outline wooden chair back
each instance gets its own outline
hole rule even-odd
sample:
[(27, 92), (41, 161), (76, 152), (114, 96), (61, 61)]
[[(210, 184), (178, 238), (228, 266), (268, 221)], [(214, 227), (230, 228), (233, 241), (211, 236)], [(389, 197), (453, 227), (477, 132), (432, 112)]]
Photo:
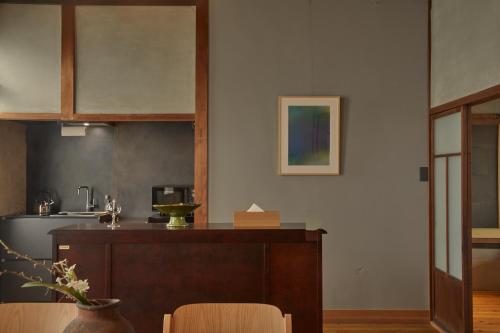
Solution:
[(167, 314), (164, 319), (163, 333), (291, 333), (291, 315), (287, 314), (284, 317), (281, 312), (277, 307), (265, 304), (209, 303), (205, 304), (192, 304), (179, 307), (173, 315)]
[(71, 303), (8, 303), (4, 304), (0, 304), (0, 333), (62, 333), (67, 324), (77, 316), (77, 307)]

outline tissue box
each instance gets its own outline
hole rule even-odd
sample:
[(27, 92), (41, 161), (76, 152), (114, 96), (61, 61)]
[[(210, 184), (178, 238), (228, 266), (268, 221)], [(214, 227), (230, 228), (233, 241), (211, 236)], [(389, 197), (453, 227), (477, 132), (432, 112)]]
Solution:
[(241, 211), (235, 211), (234, 214), (234, 228), (280, 228), (280, 211), (251, 212)]

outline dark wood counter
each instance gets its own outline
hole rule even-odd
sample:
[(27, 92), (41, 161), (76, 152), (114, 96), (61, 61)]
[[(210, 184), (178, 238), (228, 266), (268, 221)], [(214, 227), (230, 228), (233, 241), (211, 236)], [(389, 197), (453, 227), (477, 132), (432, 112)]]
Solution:
[(234, 229), (232, 224), (212, 224), (177, 230), (167, 230), (164, 224), (125, 223), (114, 231), (101, 224), (80, 224), (52, 230), (54, 260), (68, 259), (72, 264), (77, 264), (78, 277), (89, 279), (91, 287), (89, 296), (95, 298), (118, 298), (122, 300), (121, 311), (131, 321), (137, 333), (161, 333), (163, 314), (172, 312), (183, 304), (206, 302), (250, 302), (274, 304), (285, 313), (291, 313), (294, 333), (322, 332), (322, 262), (321, 255), (323, 230), (306, 230), (303, 224), (283, 224), (280, 229)]

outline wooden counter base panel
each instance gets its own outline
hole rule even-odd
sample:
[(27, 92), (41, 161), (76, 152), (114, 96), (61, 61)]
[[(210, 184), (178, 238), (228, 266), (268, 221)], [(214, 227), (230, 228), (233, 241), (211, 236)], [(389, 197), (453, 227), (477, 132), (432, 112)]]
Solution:
[(320, 333), (322, 329), (322, 281), (321, 238), (322, 230), (306, 231), (302, 225), (282, 225), (282, 229), (249, 229), (237, 230), (231, 225), (211, 224), (186, 230), (167, 230), (163, 224), (124, 224), (119, 229), (111, 230), (102, 225), (80, 225), (62, 228), (51, 232), (53, 237), (54, 260), (68, 259), (71, 264), (76, 264), (78, 277), (89, 279), (91, 286), (89, 296), (93, 298), (118, 298), (122, 300), (121, 311), (134, 327), (137, 333), (161, 332), (163, 314), (172, 312), (181, 305), (206, 302), (251, 303), (266, 303), (278, 306), (282, 312), (292, 314), (293, 333)]

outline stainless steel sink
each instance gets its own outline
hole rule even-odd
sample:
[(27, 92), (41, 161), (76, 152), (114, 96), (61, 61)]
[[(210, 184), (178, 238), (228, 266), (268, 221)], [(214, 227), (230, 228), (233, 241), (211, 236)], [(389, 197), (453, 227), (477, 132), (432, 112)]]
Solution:
[(64, 212), (59, 212), (58, 215), (68, 216), (83, 217), (95, 217), (106, 214), (107, 213), (103, 211), (83, 212), (76, 212), (62, 211)]

